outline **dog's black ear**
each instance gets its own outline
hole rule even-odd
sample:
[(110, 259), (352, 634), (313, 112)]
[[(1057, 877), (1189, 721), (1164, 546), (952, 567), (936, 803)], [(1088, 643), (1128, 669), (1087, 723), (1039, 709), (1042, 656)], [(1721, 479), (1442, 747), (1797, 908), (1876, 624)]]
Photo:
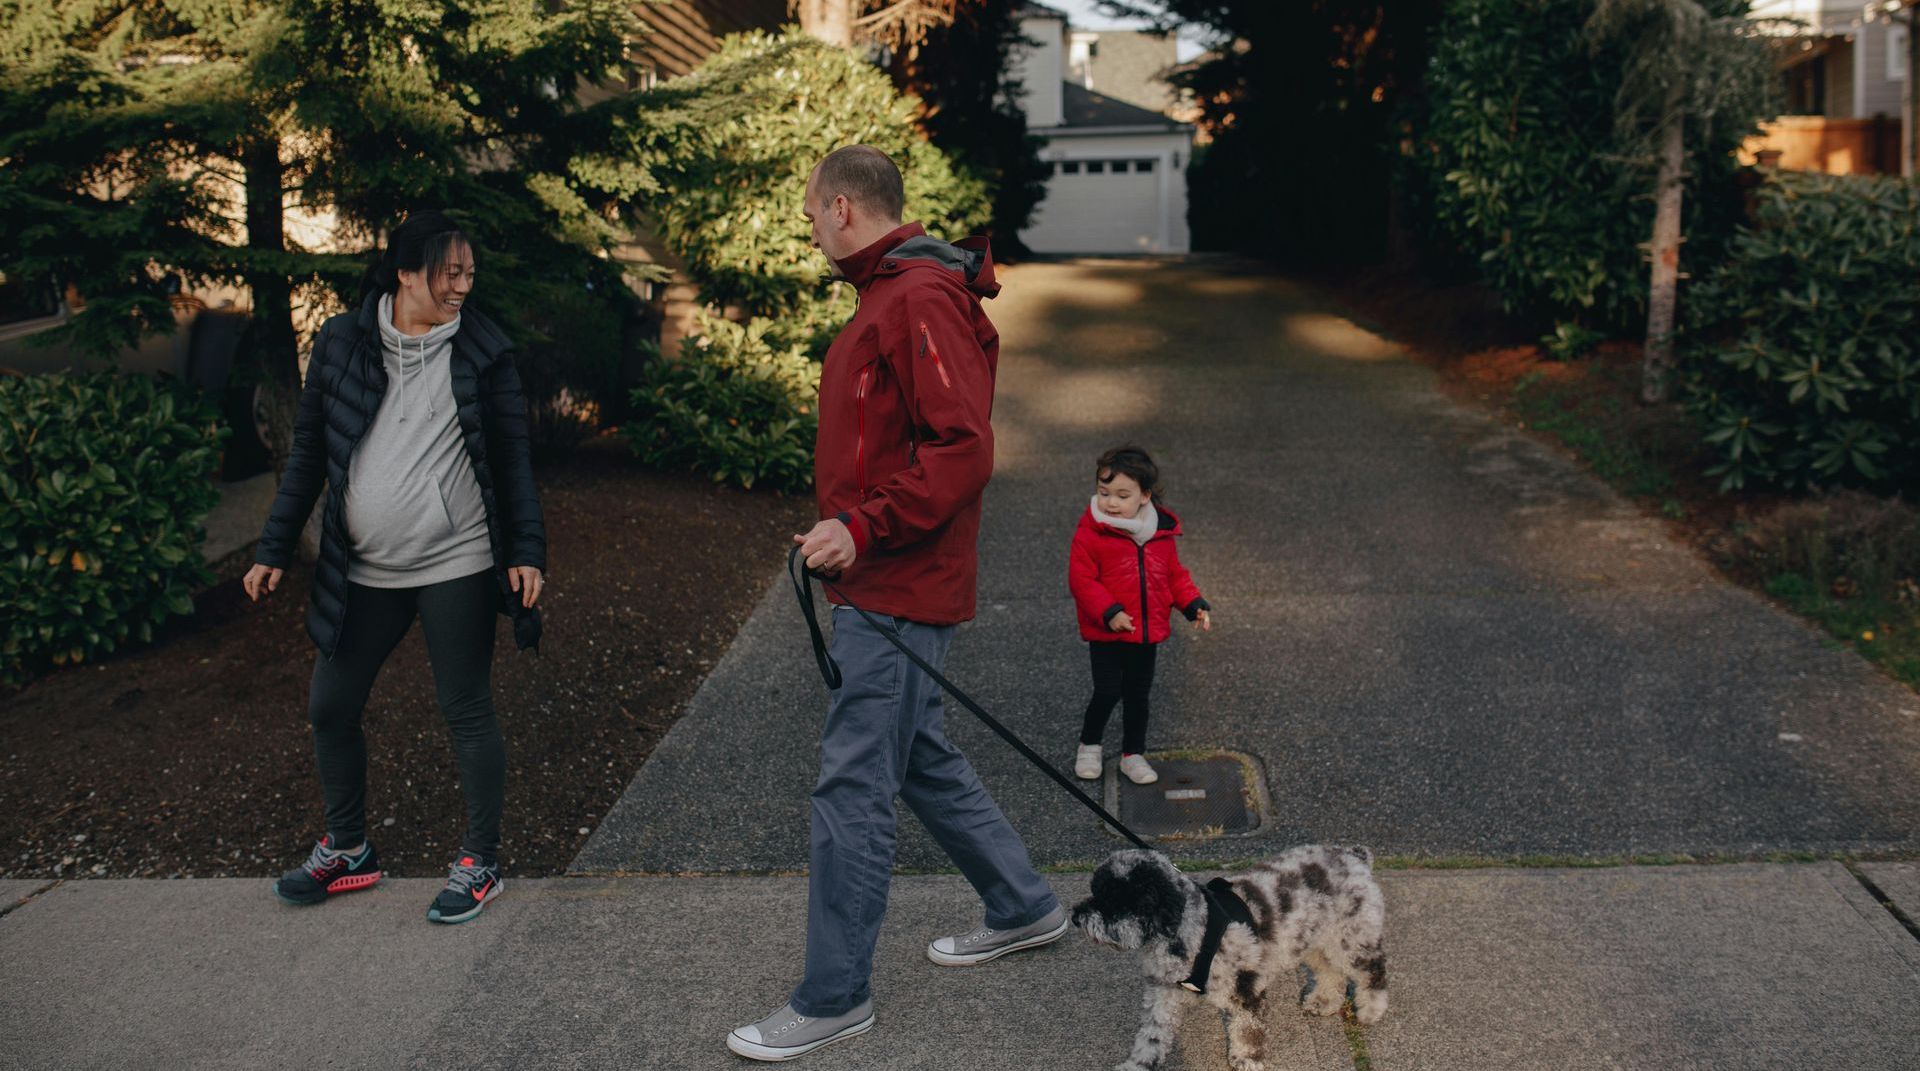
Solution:
[(1163, 864), (1137, 866), (1129, 875), (1133, 901), (1145, 935), (1172, 939), (1177, 936), (1187, 908), (1187, 891), (1176, 872)]

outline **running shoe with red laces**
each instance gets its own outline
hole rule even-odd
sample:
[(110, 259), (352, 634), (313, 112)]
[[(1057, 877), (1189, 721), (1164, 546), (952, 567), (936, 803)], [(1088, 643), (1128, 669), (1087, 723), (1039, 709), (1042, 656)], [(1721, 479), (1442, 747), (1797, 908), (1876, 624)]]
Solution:
[(273, 890), (280, 899), (298, 905), (317, 904), (336, 894), (370, 888), (383, 877), (374, 846), (368, 840), (354, 853), (338, 851), (333, 846), (333, 838), (329, 833), (321, 839), (302, 866), (288, 872), (275, 882)]
[(473, 856), (463, 856), (451, 867), (448, 883), (429, 908), (427, 918), (431, 921), (450, 924), (464, 922), (478, 915), (487, 903), (498, 896), (504, 889), (498, 865), (480, 861)]

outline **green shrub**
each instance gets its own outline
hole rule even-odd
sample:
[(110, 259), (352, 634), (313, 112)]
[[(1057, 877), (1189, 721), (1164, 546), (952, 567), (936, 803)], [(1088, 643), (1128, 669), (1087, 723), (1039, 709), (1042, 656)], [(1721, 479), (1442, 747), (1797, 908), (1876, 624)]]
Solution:
[(687, 468), (710, 473), (716, 482), (734, 482), (748, 488), (760, 483), (791, 492), (810, 485), (820, 367), (799, 343), (778, 344), (770, 322), (759, 318), (742, 325), (717, 317), (702, 317), (699, 333), (685, 341), (680, 359), (650, 363), (644, 384), (632, 393), (633, 418), (623, 432), (643, 462), (662, 468)]
[(200, 524), (219, 498), (213, 479), (225, 430), (211, 403), (146, 377), (87, 376), (37, 376), (0, 379), (0, 623), (0, 679), (17, 685), (49, 664), (72, 665), (114, 650), (130, 638), (144, 642), (169, 615), (192, 613), (190, 588), (210, 579), (197, 550)]
[(802, 212), (806, 180), (814, 164), (837, 147), (860, 142), (887, 152), (904, 171), (906, 219), (923, 221), (934, 236), (957, 237), (986, 227), (992, 208), (985, 184), (954, 165), (917, 130), (913, 98), (898, 93), (886, 73), (854, 54), (794, 32), (732, 36), (698, 70), (643, 96), (629, 130), (628, 156), (659, 183), (634, 200), (699, 283), (706, 302), (746, 313), (745, 325), (709, 313), (675, 360), (651, 364), (623, 428), (635, 451), (649, 464), (706, 471), (719, 481), (797, 490), (810, 484), (820, 355), (855, 307), (851, 286), (831, 281)]
[(1725, 264), (1695, 286), (1689, 297), (1682, 351), (1691, 404), (1721, 462), (1709, 471), (1728, 489), (1762, 484), (1790, 488), (1847, 485), (1895, 490), (1920, 486), (1920, 273), (1920, 186), (1899, 179), (1781, 172), (1757, 190), (1756, 224), (1737, 235)]
[[(1582, 29), (1592, 9), (1591, 0), (1459, 0), (1449, 6), (1436, 40), (1417, 126), (1413, 197), (1432, 232), (1477, 263), (1510, 311), (1616, 329), (1641, 328), (1649, 273), (1642, 245), (1649, 240), (1653, 214), (1650, 172), (1628, 161), (1639, 152), (1619, 132), (1617, 100), (1626, 56), (1619, 46), (1593, 51)], [(1738, 200), (1731, 190), (1732, 152), (1755, 117), (1727, 115), (1715, 122), (1707, 146), (1693, 153), (1686, 199), (1687, 265), (1709, 264), (1736, 221)], [(1710, 9), (1744, 9), (1741, 0), (1708, 0)]]
[(837, 147), (866, 143), (886, 152), (902, 169), (906, 182), (905, 218), (922, 220), (935, 236), (959, 237), (986, 227), (992, 212), (986, 184), (958, 168), (918, 131), (913, 98), (898, 93), (887, 74), (850, 51), (832, 48), (795, 30), (779, 35), (754, 33), (730, 37), (695, 71), (643, 96), (630, 128), (630, 153), (659, 183), (658, 189), (635, 199), (701, 285), (704, 299), (757, 316), (799, 318), (811, 329), (841, 323), (850, 311), (850, 295), (833, 296), (821, 254), (811, 247), (810, 227), (802, 215), (805, 182), (813, 165)]

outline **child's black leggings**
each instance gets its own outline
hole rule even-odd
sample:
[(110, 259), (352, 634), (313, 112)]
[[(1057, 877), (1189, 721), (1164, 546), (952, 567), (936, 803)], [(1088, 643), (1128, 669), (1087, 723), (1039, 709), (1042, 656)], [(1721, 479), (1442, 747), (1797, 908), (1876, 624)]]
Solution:
[(1142, 754), (1145, 749), (1145, 736), (1149, 713), (1149, 694), (1156, 664), (1157, 644), (1132, 642), (1089, 642), (1094, 691), (1085, 714), (1081, 742), (1084, 746), (1099, 744), (1115, 704), (1124, 701), (1122, 754)]

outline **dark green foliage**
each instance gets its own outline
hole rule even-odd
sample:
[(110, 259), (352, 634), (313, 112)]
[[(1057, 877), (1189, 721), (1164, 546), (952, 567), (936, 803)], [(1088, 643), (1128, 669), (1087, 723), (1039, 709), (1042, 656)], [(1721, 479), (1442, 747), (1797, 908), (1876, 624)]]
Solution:
[[(1640, 145), (1620, 120), (1620, 92), (1626, 56), (1620, 44), (1594, 49), (1583, 29), (1592, 5), (1585, 0), (1457, 0), (1440, 26), (1416, 119), (1414, 154), (1415, 202), (1438, 238), (1469, 255), (1512, 311), (1622, 331), (1639, 326), (1647, 300), (1648, 272), (1643, 250), (1653, 221), (1652, 182)], [(1682, 266), (1710, 263), (1737, 218), (1739, 200), (1731, 184), (1732, 152), (1757, 116), (1724, 114), (1707, 130), (1689, 130), (1692, 174), (1685, 194), (1687, 243)], [(1732, 10), (1745, 5), (1725, 0), (1708, 6)]]
[(675, 360), (650, 370), (647, 384), (633, 393), (628, 435), (642, 456), (655, 463), (696, 468), (723, 480), (795, 488), (810, 482), (819, 358), (833, 334), (853, 313), (852, 288), (829, 280), (802, 213), (805, 184), (814, 163), (839, 146), (861, 141), (887, 152), (899, 164), (906, 178), (906, 219), (920, 219), (935, 236), (960, 237), (984, 226), (990, 210), (984, 183), (956, 168), (914, 125), (914, 101), (896, 92), (886, 74), (851, 53), (792, 32), (733, 36), (698, 70), (644, 96), (628, 130), (631, 157), (659, 181), (659, 191), (636, 199), (671, 247), (685, 259), (706, 300), (745, 313), (745, 325), (711, 317)]
[(1213, 138), (1189, 170), (1189, 217), (1195, 248), (1236, 250), (1275, 260), (1313, 264), (1373, 262), (1386, 252), (1396, 112), (1404, 94), (1416, 88), (1441, 0), (1319, 0), (1313, 3), (1277, 3), (1270, 0), (1159, 0), (1139, 6), (1168, 20), (1206, 25), (1222, 45), (1172, 80), (1192, 93), (1201, 110), (1200, 127)]
[(1757, 191), (1757, 224), (1738, 233), (1725, 262), (1691, 291), (1682, 353), (1691, 403), (1722, 462), (1712, 471), (1727, 489), (1770, 484), (1788, 488), (1847, 486), (1912, 491), (1920, 487), (1920, 275), (1920, 186), (1896, 179), (1780, 172)]
[(792, 31), (781, 35), (754, 33), (731, 37), (696, 71), (639, 97), (628, 132), (629, 156), (659, 183), (659, 192), (635, 199), (671, 247), (684, 258), (707, 300), (757, 316), (799, 317), (808, 327), (840, 323), (850, 311), (850, 295), (835, 293), (801, 211), (806, 179), (814, 164), (838, 146), (863, 142), (889, 154), (907, 179), (905, 219), (923, 221), (933, 235), (953, 238), (976, 232), (987, 223), (989, 207), (985, 183), (960, 171), (917, 130), (914, 102), (896, 91), (887, 75), (856, 55)]
[[(636, 27), (626, 0), (576, 0), (562, 6), (527, 0), (74, 0), (59, 5), (0, 1), (0, 269), (12, 277), (75, 285), (88, 302), (70, 329), (78, 342), (103, 354), (125, 348), (146, 332), (170, 330), (165, 275), (179, 273), (190, 290), (243, 287), (256, 321), (243, 353), (283, 389), (293, 384), (296, 358), (293, 306), (317, 295), (296, 288), (319, 283), (350, 303), (368, 250), (410, 208), (440, 207), (470, 227), (481, 246), (483, 279), (475, 298), (539, 359), (568, 362), (576, 355), (556, 345), (549, 309), (572, 305), (590, 286), (617, 326), (625, 291), (619, 272), (599, 256), (619, 237), (604, 215), (613, 201), (649, 186), (642, 169), (580, 148), (605, 144), (622, 102), (583, 103), (577, 90), (611, 75)], [(572, 385), (572, 374), (555, 373), (544, 380)]]
[(649, 465), (708, 472), (716, 482), (734, 482), (746, 487), (762, 484), (790, 492), (810, 485), (820, 365), (799, 344), (779, 345), (769, 338), (770, 321), (757, 320), (745, 325), (708, 317), (679, 360), (649, 364), (646, 382), (632, 393), (633, 421), (623, 427), (636, 453)]
[(996, 260), (1026, 253), (1019, 236), (1044, 198), (1050, 168), (1040, 157), (1041, 140), (1029, 135), (1025, 112), (1013, 103), (1021, 87), (1010, 76), (1010, 52), (1022, 42), (1016, 5), (1003, 2), (971, 2), (958, 5), (951, 25), (931, 29), (925, 42), (894, 52), (890, 68), (897, 86), (921, 100), (920, 125), (932, 142), (971, 173), (985, 179), (992, 192), (991, 221), (985, 232), (992, 238)]
[(216, 410), (192, 395), (147, 378), (91, 375), (0, 378), (0, 623), (0, 682), (18, 684), (50, 665), (72, 665), (113, 651), (129, 640), (145, 642), (168, 616), (192, 613), (191, 589), (210, 580), (197, 551), (200, 524), (219, 498), (214, 478), (223, 431)]

